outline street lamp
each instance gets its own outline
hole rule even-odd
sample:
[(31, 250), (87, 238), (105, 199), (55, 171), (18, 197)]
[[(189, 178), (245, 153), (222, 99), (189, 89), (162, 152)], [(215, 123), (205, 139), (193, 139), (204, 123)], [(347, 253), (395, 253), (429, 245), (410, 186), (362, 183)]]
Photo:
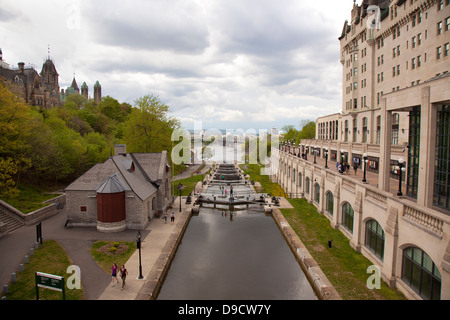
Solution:
[(405, 171), (405, 165), (403, 157), (398, 160), (399, 182), (399, 187), (397, 195), (400, 196), (404, 195), (402, 193), (401, 186), (402, 188), (402, 171)]
[(368, 159), (367, 161), (368, 156), (367, 158), (367, 153), (365, 153), (363, 154), (364, 168), (364, 174), (362, 182), (366, 182), (366, 170)]
[(325, 163), (325, 168), (328, 168), (327, 164), (328, 156), (328, 149), (326, 148), (324, 149)]
[(342, 150), (341, 148), (341, 163), (345, 162), (344, 161), (344, 156), (345, 158), (344, 152), (343, 148)]
[(179, 208), (179, 212), (181, 212), (181, 193), (183, 186), (180, 182), (178, 186), (179, 191), (180, 203)]
[(143, 279), (142, 271), (141, 258), (141, 234), (140, 230), (139, 230), (136, 236), (137, 249), (139, 249), (139, 274), (138, 279)]
[(314, 146), (312, 150), (313, 150), (314, 156), (314, 164), (316, 164), (316, 158), (317, 152), (317, 148)]

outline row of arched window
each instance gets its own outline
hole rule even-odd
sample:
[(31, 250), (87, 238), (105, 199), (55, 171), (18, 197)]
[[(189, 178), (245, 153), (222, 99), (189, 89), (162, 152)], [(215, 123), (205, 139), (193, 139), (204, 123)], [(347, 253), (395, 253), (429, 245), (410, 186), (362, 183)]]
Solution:
[[(441, 275), (438, 269), (428, 254), (419, 248), (414, 246), (403, 248), (402, 269), (401, 279), (407, 284), (424, 299), (436, 300), (440, 300), (441, 284)], [(382, 261), (384, 260), (385, 238), (385, 234), (381, 225), (375, 219), (370, 219), (365, 224), (365, 233), (364, 246), (378, 258)], [(346, 202), (342, 204), (342, 213), (341, 224), (351, 233), (353, 233), (354, 219), (354, 211), (350, 203)], [(330, 191), (325, 192), (325, 210), (329, 215), (333, 216), (334, 212), (334, 194)], [(320, 203), (320, 185), (314, 182), (312, 199), (316, 204)], [(311, 181), (309, 177), (305, 177), (305, 193), (310, 196), (311, 188)], [(302, 174), (300, 172), (298, 182), (300, 188), (302, 185)]]

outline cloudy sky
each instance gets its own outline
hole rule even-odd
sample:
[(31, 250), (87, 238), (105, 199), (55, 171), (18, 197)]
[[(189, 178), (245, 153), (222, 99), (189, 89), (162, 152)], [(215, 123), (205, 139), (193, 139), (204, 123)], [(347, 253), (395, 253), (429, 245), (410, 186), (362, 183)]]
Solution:
[(192, 129), (194, 121), (202, 121), (203, 128), (234, 129), (269, 129), (274, 126), (299, 125), (302, 120), (314, 120), (319, 116), (341, 111), (341, 65), (339, 61), (339, 37), (345, 20), (349, 19), (353, 0), (323, 0), (319, 1), (295, 0), (95, 0), (0, 0), (0, 47), (5, 61), (15, 67), (19, 61), (35, 65), (39, 73), (50, 49), (50, 54), (60, 75), (60, 87), (65, 88), (71, 84), (74, 73), (79, 87), (85, 81), (93, 95), (93, 85), (97, 80), (101, 83), (103, 95), (109, 95), (122, 102), (133, 104), (136, 99), (147, 94), (158, 95), (185, 127)]

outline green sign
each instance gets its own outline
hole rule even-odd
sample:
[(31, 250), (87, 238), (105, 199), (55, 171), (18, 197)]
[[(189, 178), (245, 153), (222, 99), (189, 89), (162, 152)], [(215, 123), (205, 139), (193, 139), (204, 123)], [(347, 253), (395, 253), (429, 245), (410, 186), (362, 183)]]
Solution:
[(39, 300), (39, 287), (53, 290), (57, 291), (62, 292), (64, 301), (65, 299), (65, 286), (64, 277), (40, 272), (36, 272), (35, 274), (36, 284), (36, 299)]

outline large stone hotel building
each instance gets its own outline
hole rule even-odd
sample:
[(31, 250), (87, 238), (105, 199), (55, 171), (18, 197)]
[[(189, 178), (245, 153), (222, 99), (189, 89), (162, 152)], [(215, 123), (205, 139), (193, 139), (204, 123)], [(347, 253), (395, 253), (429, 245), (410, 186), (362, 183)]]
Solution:
[[(272, 168), (277, 172), (274, 177), (287, 193), (294, 197), (305, 197), (329, 219), (331, 224), (349, 238), (350, 244), (380, 268), (382, 278), (391, 286), (395, 286), (411, 299), (450, 299), (450, 60), (450, 0), (391, 0), (375, 1), (365, 0), (359, 5), (354, 3), (350, 21), (345, 21), (340, 38), (340, 61), (342, 65), (342, 112), (321, 117), (316, 120), (316, 140), (301, 140), (299, 145), (285, 141), (278, 150), (273, 150)], [(340, 163), (349, 163), (351, 170), (342, 175), (337, 169)], [(353, 169), (354, 164), (358, 165), (356, 174)]]

